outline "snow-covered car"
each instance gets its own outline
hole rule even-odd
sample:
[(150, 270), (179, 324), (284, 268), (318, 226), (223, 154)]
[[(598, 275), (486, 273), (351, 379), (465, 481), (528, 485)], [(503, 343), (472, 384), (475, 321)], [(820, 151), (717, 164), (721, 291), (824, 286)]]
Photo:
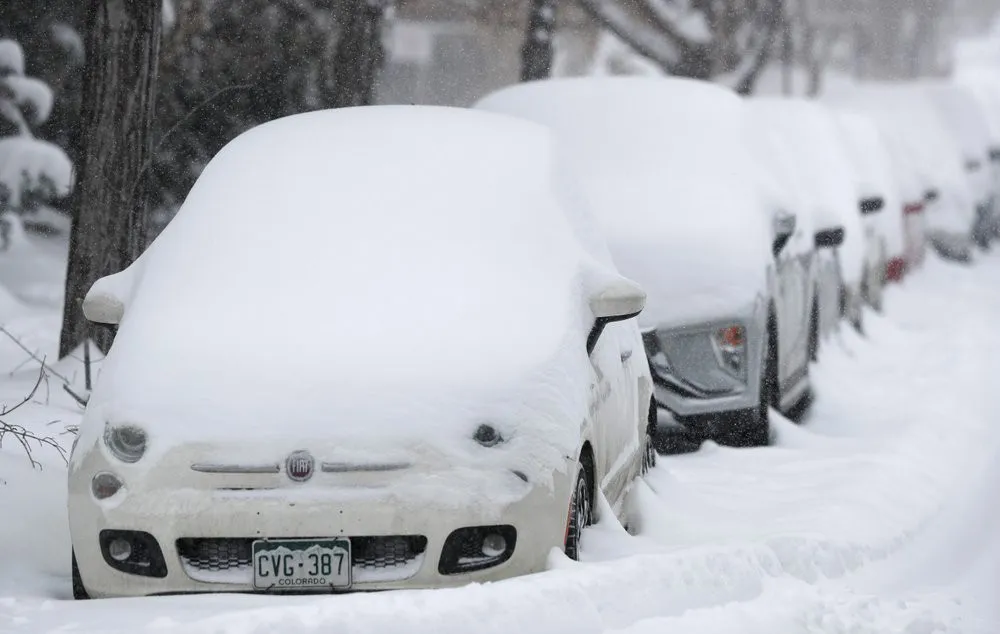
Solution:
[(974, 68), (963, 70), (957, 73), (955, 80), (970, 91), (977, 100), (990, 127), (992, 143), (989, 149), (990, 167), (989, 171), (992, 188), (993, 204), (984, 227), (985, 237), (990, 241), (1000, 239), (1000, 75), (994, 72)]
[[(864, 116), (875, 122), (888, 154), (893, 183), (900, 197), (899, 208), (888, 202), (882, 218), (885, 224), (890, 250), (886, 264), (885, 279), (889, 282), (900, 282), (907, 271), (915, 269), (922, 263), (926, 249), (926, 206), (938, 196), (940, 184), (934, 171), (928, 170), (919, 136), (912, 132), (906, 116), (899, 116), (899, 107), (890, 99), (883, 98), (879, 92), (854, 89), (824, 96), (824, 102), (840, 112), (852, 113)], [(902, 234), (900, 239), (896, 234), (900, 229)]]
[(815, 276), (818, 323), (818, 341), (837, 328), (842, 318), (847, 317), (856, 327), (861, 328), (861, 292), (866, 266), (864, 230), (858, 208), (860, 199), (853, 167), (843, 143), (833, 113), (825, 106), (805, 100), (774, 97), (756, 97), (749, 101), (750, 110), (755, 112), (759, 126), (765, 119), (771, 127), (782, 134), (796, 151), (795, 164), (799, 171), (799, 178), (806, 189), (806, 203), (817, 251)]
[(890, 255), (903, 252), (902, 217), (896, 213), (889, 213), (889, 209), (898, 212), (901, 208), (899, 192), (895, 183), (891, 165), (892, 157), (875, 122), (869, 117), (851, 112), (836, 111), (835, 116), (842, 139), (853, 167), (860, 198), (857, 211), (861, 214), (865, 240), (865, 264), (860, 295), (868, 305), (881, 312), (883, 292)]
[(981, 247), (988, 247), (989, 239), (987, 231), (993, 211), (995, 193), (990, 162), (990, 148), (997, 143), (985, 113), (972, 92), (964, 86), (953, 82), (923, 80), (914, 84), (912, 88), (924, 94), (940, 115), (956, 142), (961, 152), (963, 163), (974, 199), (975, 216), (969, 230), (972, 239)]
[(794, 217), (771, 208), (744, 139), (746, 121), (744, 103), (731, 91), (705, 82), (662, 78), (604, 77), (536, 81), (501, 89), (480, 101), (475, 108), (519, 116), (551, 127), (559, 137), (563, 164), (572, 165), (576, 189), (600, 221), (617, 267), (648, 291), (647, 307), (640, 316), (658, 404), (666, 410), (661, 427), (665, 443), (676, 434), (735, 445), (766, 444), (769, 438), (768, 407), (789, 412), (809, 395), (808, 362), (810, 286), (805, 282), (806, 270), (782, 254), (794, 230)]
[(906, 82), (866, 84), (863, 90), (867, 99), (879, 102), (883, 120), (888, 119), (905, 131), (910, 143), (910, 154), (918, 166), (925, 188), (925, 195), (921, 212), (926, 241), (945, 257), (961, 260), (971, 259), (973, 250), (972, 231), (976, 216), (976, 194), (963, 160), (962, 151), (952, 132), (925, 92)]
[(802, 281), (806, 284), (805, 299), (810, 316), (808, 347), (810, 359), (816, 360), (819, 340), (819, 300), (817, 280), (819, 265), (836, 265), (832, 253), (821, 253), (816, 247), (813, 213), (807, 175), (802, 170), (798, 149), (793, 138), (783, 132), (782, 114), (779, 109), (769, 107), (767, 101), (747, 99), (746, 106), (748, 120), (747, 137), (752, 154), (759, 162), (759, 166), (774, 188), (772, 195), (773, 207), (793, 216), (795, 220), (794, 231), (779, 254), (779, 262), (791, 263), (803, 269)]
[(68, 497), (75, 597), (223, 591), (329, 591), (452, 586), (542, 571), (553, 547), (577, 557), (580, 535), (604, 497), (623, 521), (625, 492), (653, 459), (649, 420), (652, 385), (637, 321), (646, 294), (580, 239), (587, 227), (553, 177), (553, 136), (544, 127), (502, 116), (453, 108), (389, 106), (312, 112), (265, 123), (235, 138), (209, 162), (175, 218), (131, 267), (96, 282), (84, 300), (84, 313), (93, 322), (119, 326), (88, 406), (70, 459)]

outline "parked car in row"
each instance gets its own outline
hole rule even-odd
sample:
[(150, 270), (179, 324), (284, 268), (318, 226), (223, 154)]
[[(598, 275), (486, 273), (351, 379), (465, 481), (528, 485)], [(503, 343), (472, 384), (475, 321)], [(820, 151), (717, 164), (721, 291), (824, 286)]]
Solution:
[[(867, 89), (825, 96), (823, 102), (841, 113), (858, 115), (875, 124), (888, 156), (891, 180), (883, 185), (897, 192), (900, 201), (898, 205), (887, 199), (883, 219), (889, 252), (884, 277), (887, 282), (900, 282), (908, 271), (913, 271), (922, 263), (926, 247), (926, 207), (938, 194), (938, 188), (925, 168), (918, 142), (906, 123), (907, 117), (897, 115), (898, 109), (890, 100), (879, 98), (878, 92)], [(895, 235), (900, 228), (903, 234)]]
[(765, 125), (785, 136), (795, 153), (794, 163), (797, 173), (794, 177), (805, 188), (806, 196), (801, 214), (808, 215), (817, 254), (814, 280), (817, 303), (815, 308), (817, 337), (814, 347), (834, 329), (844, 316), (860, 327), (861, 317), (861, 290), (865, 267), (866, 246), (859, 209), (860, 199), (849, 158), (839, 140), (834, 115), (818, 104), (796, 99), (763, 97), (749, 100), (750, 110), (755, 113), (757, 125)]
[[(82, 305), (88, 320), (119, 326), (70, 455), (68, 499), (75, 598), (223, 591), (330, 591), (449, 586), (541, 571), (554, 546), (577, 558), (582, 529), (592, 521), (601, 496), (625, 522), (624, 498), (632, 483), (652, 462), (649, 409), (653, 387), (636, 320), (647, 294), (617, 270), (583, 210), (552, 175), (558, 154), (546, 129), (514, 118), (460, 109), (407, 106), (322, 111), (288, 117), (253, 128), (226, 145), (204, 169), (176, 217), (134, 264), (95, 283)], [(270, 222), (276, 208), (308, 213), (308, 222)]]
[(795, 215), (770, 201), (755, 162), (744, 140), (747, 123), (745, 105), (732, 91), (706, 83), (680, 79), (620, 78), (549, 79), (505, 88), (481, 100), (475, 108), (514, 115), (543, 124), (555, 131), (566, 163), (574, 166), (577, 190), (599, 219), (618, 267), (648, 292), (647, 307), (640, 316), (658, 404), (670, 414), (663, 430), (735, 445), (758, 445), (768, 443), (768, 407), (789, 412), (810, 394), (808, 375), (813, 291), (810, 265), (788, 248), (796, 229)]
[(956, 82), (967, 89), (974, 97), (990, 128), (989, 171), (993, 197), (993, 203), (982, 228), (983, 237), (988, 244), (1000, 238), (1000, 175), (1000, 76), (980, 70), (959, 68), (956, 78)]
[[(888, 284), (919, 268), (928, 241), (944, 256), (968, 260), (1000, 230), (1000, 80), (981, 80), (976, 89), (941, 82), (864, 84), (818, 99), (742, 97), (718, 84), (676, 78), (593, 77), (535, 81), (497, 90), (470, 108), (375, 106), (297, 114), (252, 128), (229, 143), (208, 163), (174, 219), (132, 266), (95, 282), (82, 304), (87, 320), (118, 328), (69, 457), (68, 498), (74, 598), (203, 592), (329, 592), (453, 586), (543, 571), (554, 547), (579, 560), (584, 529), (602, 514), (627, 526), (630, 490), (675, 438), (750, 447), (769, 443), (771, 409), (793, 417), (811, 402), (810, 366), (831, 334), (847, 322), (864, 334), (865, 313), (892, 299)], [(303, 213), (302, 222), (272, 222), (275, 209)]]

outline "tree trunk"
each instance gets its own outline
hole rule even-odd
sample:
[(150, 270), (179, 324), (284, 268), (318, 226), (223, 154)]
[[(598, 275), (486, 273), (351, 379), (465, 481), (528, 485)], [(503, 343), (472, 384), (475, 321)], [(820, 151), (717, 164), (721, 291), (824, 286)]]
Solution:
[(521, 81), (529, 81), (543, 79), (549, 77), (552, 71), (553, 55), (553, 40), (555, 29), (555, 19), (556, 13), (555, 0), (531, 0), (522, 53)]
[(760, 27), (766, 30), (760, 35), (762, 39), (756, 51), (752, 53), (747, 53), (753, 55), (748, 69), (735, 88), (736, 92), (741, 95), (751, 95), (759, 78), (770, 58), (780, 25), (782, 9), (782, 0), (772, 0), (772, 4), (765, 10), (762, 17), (763, 23)]
[(59, 356), (65, 357), (88, 336), (92, 336), (101, 350), (107, 353), (113, 337), (109, 330), (94, 331), (82, 314), (82, 300), (93, 283), (101, 277), (121, 271), (134, 261), (146, 246), (147, 205), (145, 172), (151, 156), (151, 129), (161, 29), (162, 0), (88, 0), (86, 23), (86, 64), (84, 72), (76, 187), (72, 203), (73, 215)]
[(334, 58), (334, 85), (332, 106), (336, 108), (369, 105), (373, 103), (376, 79), (383, 62), (384, 52), (381, 39), (383, 18), (391, 0), (348, 0), (350, 7), (345, 13), (347, 18), (341, 31)]

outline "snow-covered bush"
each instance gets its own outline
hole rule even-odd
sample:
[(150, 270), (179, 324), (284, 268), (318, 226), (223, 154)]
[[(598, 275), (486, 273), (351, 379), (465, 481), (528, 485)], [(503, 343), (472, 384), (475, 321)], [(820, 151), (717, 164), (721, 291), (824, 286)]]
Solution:
[(33, 131), (47, 120), (52, 110), (54, 93), (42, 80), (25, 75), (25, 62), (22, 48), (13, 40), (0, 38), (0, 211), (35, 212), (48, 203), (68, 195), (72, 185), (72, 164), (64, 151), (52, 143), (36, 138)]

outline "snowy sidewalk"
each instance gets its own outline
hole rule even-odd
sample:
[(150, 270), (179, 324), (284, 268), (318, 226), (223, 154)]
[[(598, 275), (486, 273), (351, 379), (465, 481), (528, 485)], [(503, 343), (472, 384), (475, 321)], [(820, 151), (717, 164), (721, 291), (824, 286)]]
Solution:
[[(632, 496), (639, 537), (628, 536), (616, 523), (604, 522), (585, 533), (583, 564), (554, 555), (550, 572), (490, 585), (447, 590), (314, 597), (224, 596), (179, 597), (69, 602), (68, 545), (64, 506), (65, 470), (50, 455), (44, 471), (31, 471), (15, 446), (4, 444), (0, 457), (0, 632), (226, 632), (235, 634), (289, 631), (428, 634), (510, 632), (753, 634), (931, 632), (994, 634), (1000, 630), (1000, 508), (995, 503), (1000, 463), (1000, 255), (991, 255), (969, 270), (933, 259), (901, 288), (890, 289), (885, 315), (866, 314), (867, 339), (845, 329), (824, 347), (813, 373), (817, 401), (801, 427), (778, 420), (776, 447), (735, 451), (710, 445), (693, 455), (664, 458)], [(55, 417), (68, 424), (79, 412), (69, 400), (30, 409), (17, 423), (42, 426)], [(30, 387), (30, 367), (8, 378), (9, 368), (0, 368), (0, 403)], [(59, 320), (41, 313), (32, 319), (20, 314), (16, 323), (32, 338)]]

